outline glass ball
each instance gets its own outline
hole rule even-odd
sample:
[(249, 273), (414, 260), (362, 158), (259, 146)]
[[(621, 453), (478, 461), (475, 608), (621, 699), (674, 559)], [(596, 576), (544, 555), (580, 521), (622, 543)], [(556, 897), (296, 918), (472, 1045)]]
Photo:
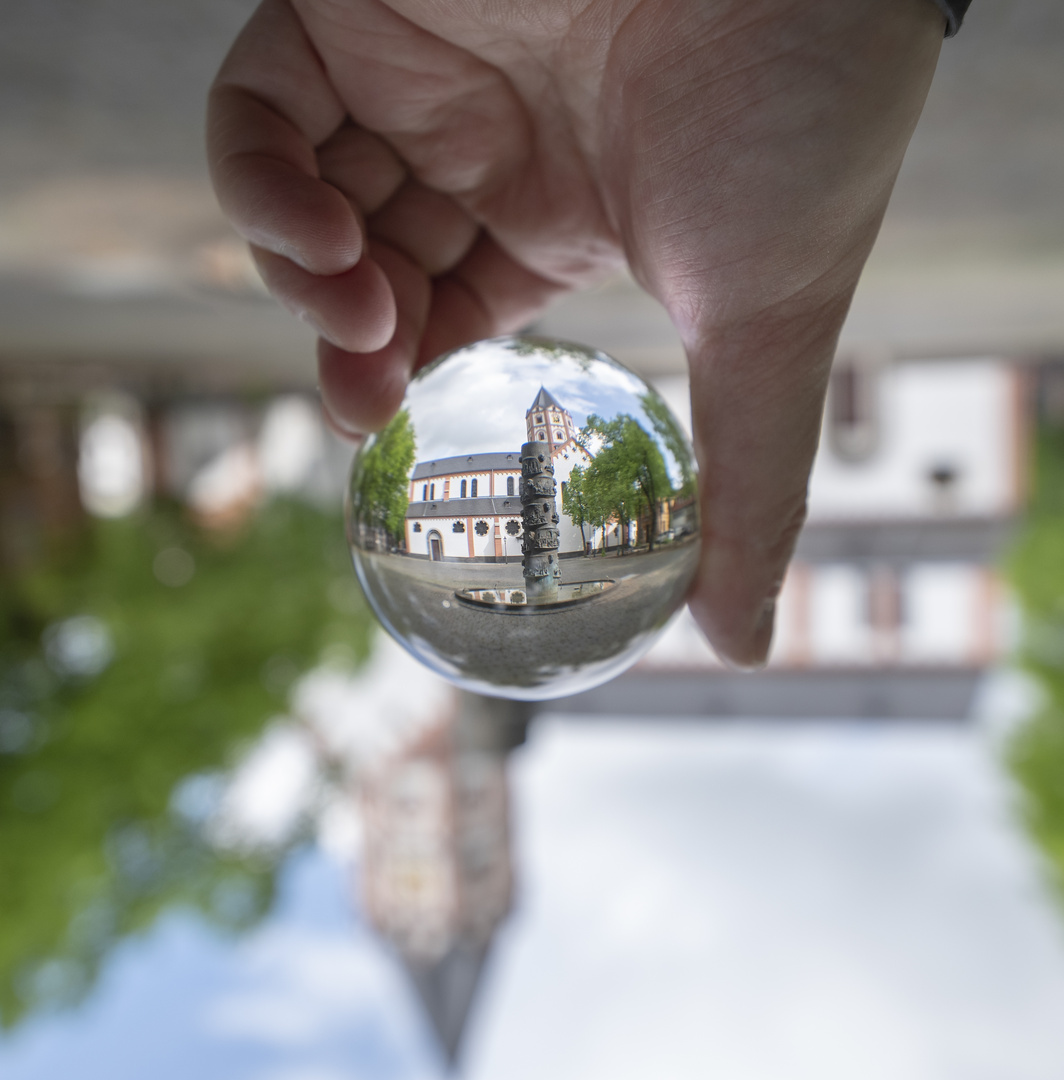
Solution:
[(691, 446), (669, 407), (647, 383), (607, 355), (579, 345), (530, 337), (506, 337), (478, 342), (443, 355), (413, 377), (401, 410), (384, 430), (366, 439), (354, 461), (347, 498), (347, 530), (356, 572), (373, 609), (386, 629), (419, 660), (463, 688), (490, 695), (533, 700), (572, 694), (603, 683), (634, 663), (681, 605), (696, 571), (700, 542), (696, 472)]

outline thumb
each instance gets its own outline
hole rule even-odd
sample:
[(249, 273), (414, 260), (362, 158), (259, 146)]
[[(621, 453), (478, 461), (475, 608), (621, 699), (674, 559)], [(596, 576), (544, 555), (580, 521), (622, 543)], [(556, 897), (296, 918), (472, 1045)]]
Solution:
[(698, 576), (690, 600), (691, 611), (721, 658), (744, 668), (764, 664), (771, 644), (776, 598), (805, 517), (808, 479), (818, 442), (824, 398), (833, 354), (852, 290), (846, 294), (811, 310), (764, 314), (739, 327), (711, 328), (689, 345), (694, 441), (700, 468), (700, 490), (703, 545)]

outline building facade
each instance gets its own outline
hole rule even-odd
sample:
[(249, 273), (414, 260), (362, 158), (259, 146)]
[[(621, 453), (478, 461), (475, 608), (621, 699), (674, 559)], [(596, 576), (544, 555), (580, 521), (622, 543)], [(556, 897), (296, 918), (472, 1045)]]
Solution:
[[(514, 450), (455, 456), (417, 463), (411, 476), (405, 525), (405, 552), (437, 561), (447, 558), (511, 561), (521, 558), (520, 451)], [(578, 429), (570, 413), (564, 408), (542, 387), (525, 415), (526, 440), (548, 443), (559, 491), (560, 533), (560, 555), (584, 553), (586, 539), (561, 509), (561, 495), (573, 467), (590, 462), (590, 456), (577, 440)]]

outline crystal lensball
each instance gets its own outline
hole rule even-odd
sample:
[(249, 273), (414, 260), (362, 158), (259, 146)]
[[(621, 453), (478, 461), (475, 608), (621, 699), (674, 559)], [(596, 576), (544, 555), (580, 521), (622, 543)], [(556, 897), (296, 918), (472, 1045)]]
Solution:
[(528, 337), (507, 337), (478, 342), (443, 355), (414, 376), (400, 411), (384, 430), (366, 440), (353, 464), (347, 503), (348, 538), (364, 593), (385, 628), (416, 657), (458, 685), (484, 694), (522, 699), (543, 699), (575, 693), (605, 682), (635, 662), (682, 603), (696, 570), (700, 544), (695, 462), (687, 437), (666, 403), (649, 385), (610, 357), (579, 345)]

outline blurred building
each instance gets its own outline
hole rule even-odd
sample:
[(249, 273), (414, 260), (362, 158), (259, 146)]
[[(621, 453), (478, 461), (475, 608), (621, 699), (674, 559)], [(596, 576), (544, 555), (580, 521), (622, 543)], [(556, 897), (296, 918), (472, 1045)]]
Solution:
[(397, 950), (416, 987), (449, 1061), (454, 1062), (481, 971), (497, 928), (510, 910), (513, 889), (505, 754), (523, 735), (523, 720), (513, 723), (514, 704), (458, 695), (455, 708), (442, 714), (437, 723), (417, 733), (363, 776), (360, 785), (364, 827), (364, 852), (361, 875), (364, 908), (374, 926)]
[[(613, 687), (576, 700), (573, 707), (634, 713), (666, 707), (674, 714), (852, 716), (856, 715), (964, 717), (983, 671), (1010, 655), (1016, 619), (997, 567), (1026, 503), (1035, 414), (1032, 366), (1003, 359), (892, 360), (869, 351), (840, 355), (832, 375), (820, 445), (810, 481), (808, 519), (778, 599), (776, 631), (766, 671), (754, 678), (725, 670), (686, 611), (666, 631), (633, 672)], [(674, 381), (660, 386), (680, 415), (689, 414), (684, 386)]]

